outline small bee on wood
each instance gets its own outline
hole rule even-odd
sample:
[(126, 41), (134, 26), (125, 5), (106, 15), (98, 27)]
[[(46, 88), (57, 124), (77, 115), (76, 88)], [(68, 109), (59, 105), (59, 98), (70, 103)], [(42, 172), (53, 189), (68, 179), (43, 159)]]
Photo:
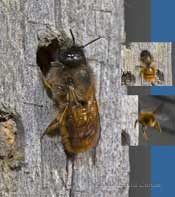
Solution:
[(148, 140), (147, 132), (146, 130), (151, 127), (156, 129), (159, 132), (161, 132), (161, 128), (159, 122), (156, 117), (156, 113), (162, 108), (163, 104), (163, 103), (157, 107), (154, 111), (149, 111), (141, 112), (139, 113), (139, 117), (135, 122), (134, 128), (135, 126), (135, 129), (138, 122), (141, 124), (144, 138), (146, 139), (144, 140)]
[(42, 47), (38, 48), (37, 55), (37, 63), (41, 70), (43, 75), (43, 82), (49, 97), (55, 102), (58, 108), (58, 113), (55, 119), (50, 123), (48, 127), (43, 134), (41, 138), (45, 135), (47, 135), (51, 137), (57, 135), (57, 134), (61, 136), (61, 139), (66, 155), (70, 158), (77, 154), (77, 153), (84, 152), (97, 146), (100, 136), (100, 120), (98, 106), (96, 99), (95, 81), (92, 69), (88, 65), (84, 52), (84, 48), (90, 44), (100, 39), (100, 37), (95, 39), (88, 43), (82, 46), (77, 45), (73, 34), (71, 30), (70, 31), (72, 38), (71, 46), (67, 47), (60, 47), (58, 43), (57, 39), (53, 39), (50, 44), (46, 47)]
[(122, 146), (130, 145), (130, 137), (128, 133), (127, 134), (126, 130), (122, 129), (121, 136), (121, 142)]
[(151, 83), (151, 85), (155, 85), (157, 83), (162, 83), (160, 82), (164, 81), (164, 76), (163, 72), (162, 72), (158, 69), (156, 67), (154, 63), (154, 59), (151, 53), (147, 50), (143, 50), (140, 55), (140, 58), (141, 66), (138, 66), (141, 68), (140, 73), (141, 78), (145, 81)]
[(129, 86), (127, 85), (132, 85), (136, 82), (136, 78), (135, 78), (134, 74), (131, 73), (131, 71), (124, 71), (122, 74), (121, 80), (122, 84), (122, 85)]

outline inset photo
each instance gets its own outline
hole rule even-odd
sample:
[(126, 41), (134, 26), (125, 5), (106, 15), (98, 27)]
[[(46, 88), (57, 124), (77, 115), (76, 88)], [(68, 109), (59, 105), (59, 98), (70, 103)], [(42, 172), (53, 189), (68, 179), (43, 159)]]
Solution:
[(139, 126), (139, 145), (175, 145), (175, 110), (174, 112), (175, 106), (175, 97), (168, 96), (146, 96), (143, 95), (139, 96), (139, 105), (138, 118), (135, 122), (135, 128), (138, 123)]
[(121, 133), (122, 145), (126, 145), (135, 146), (132, 142), (132, 145), (128, 140), (134, 138), (135, 144), (144, 145), (175, 145), (175, 110), (174, 112), (175, 106), (175, 96), (157, 96), (143, 95), (139, 95), (137, 100), (136, 96), (128, 96), (129, 104), (128, 103), (126, 95), (122, 100), (123, 106), (122, 104), (123, 109), (122, 122), (122, 128)]
[(170, 43), (155, 43), (151, 42), (147, 43), (147, 42), (143, 43), (139, 42), (135, 42), (131, 43), (126, 44), (128, 45), (123, 45), (122, 50), (122, 56), (123, 60), (121, 81), (122, 85), (127, 86), (169, 86), (173, 85), (173, 79), (172, 48), (172, 44)]

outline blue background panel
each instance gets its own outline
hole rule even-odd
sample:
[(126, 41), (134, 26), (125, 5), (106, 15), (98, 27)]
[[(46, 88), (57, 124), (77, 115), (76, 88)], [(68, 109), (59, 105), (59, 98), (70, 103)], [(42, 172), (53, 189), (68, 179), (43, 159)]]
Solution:
[(174, 197), (175, 195), (175, 147), (173, 146), (152, 146), (151, 149), (151, 193), (151, 197)]
[(156, 95), (171, 96), (175, 96), (175, 86), (154, 86), (152, 87), (151, 88), (151, 95), (155, 95), (156, 97)]
[(168, 42), (175, 41), (175, 24), (174, 26), (175, 18), (175, 0), (151, 0), (151, 41), (158, 42), (156, 41), (164, 42), (162, 41)]

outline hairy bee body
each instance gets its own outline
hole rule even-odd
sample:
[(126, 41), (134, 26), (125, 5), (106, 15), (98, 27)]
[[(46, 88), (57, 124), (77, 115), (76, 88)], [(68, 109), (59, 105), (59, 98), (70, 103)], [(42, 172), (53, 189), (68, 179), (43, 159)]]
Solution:
[[(42, 68), (43, 64), (39, 63), (43, 61), (37, 61), (42, 71), (48, 71), (43, 73), (43, 81), (44, 85), (49, 97), (55, 102), (58, 108), (58, 113), (55, 119), (53, 120), (45, 131), (43, 135), (48, 134), (46, 135), (53, 136), (59, 133), (66, 154), (68, 156), (83, 152), (95, 147), (98, 143), (100, 136), (100, 121), (98, 109), (98, 105), (96, 99), (95, 79), (92, 70), (87, 63), (84, 53), (83, 48), (89, 44), (89, 43), (84, 46), (80, 46), (76, 45), (72, 32), (73, 44), (71, 47), (61, 50), (56, 49), (54, 52), (55, 59), (47, 65), (49, 68)], [(40, 56), (42, 52), (40, 48), (40, 53), (37, 59), (42, 60)], [(52, 44), (48, 47), (52, 48)], [(96, 41), (97, 39), (93, 40)], [(93, 41), (89, 42), (92, 43)]]
[(143, 67), (141, 71), (141, 72), (143, 75), (144, 80), (148, 82), (152, 83), (156, 81), (156, 69), (154, 65), (153, 65), (149, 67)]
[(159, 123), (156, 117), (154, 112), (141, 112), (140, 111), (138, 120), (135, 121), (135, 128), (138, 121), (142, 126), (142, 128), (144, 136), (145, 139), (148, 140), (146, 129), (152, 127), (150, 128), (154, 128), (159, 132), (161, 132), (161, 128)]
[(59, 62), (55, 62), (51, 64), (53, 66), (50, 70), (46, 78), (46, 84), (48, 81), (48, 85), (51, 87), (47, 90), (47, 83), (46, 85), (46, 89), (49, 96), (50, 97), (59, 105), (61, 103), (67, 102), (66, 98), (69, 92), (69, 86), (73, 86), (80, 98), (86, 97), (89, 87), (93, 85), (94, 81), (92, 71), (90, 67), (86, 65), (81, 64), (83, 65), (73, 68), (68, 68), (64, 65)]
[(69, 153), (77, 153), (87, 151), (87, 150), (96, 146), (98, 142), (100, 136), (99, 127), (99, 118), (98, 107), (95, 96), (95, 83), (93, 75), (91, 68), (87, 65), (81, 65), (70, 69), (59, 63), (55, 61), (53, 68), (51, 68), (46, 80), (47, 82), (46, 89), (48, 89), (47, 85), (49, 84), (48, 96), (51, 91), (51, 97), (56, 103), (61, 113), (65, 112), (60, 124), (59, 129), (65, 151)]
[(141, 69), (140, 72), (140, 76), (143, 77), (143, 80), (152, 84), (153, 85), (155, 85), (155, 83), (160, 83), (160, 81), (164, 81), (164, 76), (163, 72), (162, 72), (158, 69), (156, 67), (154, 63), (154, 59), (152, 55), (149, 51), (145, 50), (143, 50), (140, 55), (141, 67), (140, 65)]
[(84, 107), (77, 105), (71, 106), (71, 105), (67, 108), (68, 112), (65, 117), (62, 128), (60, 130), (61, 132), (62, 142), (67, 153), (77, 153), (87, 151), (87, 150), (96, 146), (98, 142), (100, 136), (99, 127), (98, 129), (99, 120), (98, 107), (96, 102), (93, 97), (89, 98), (88, 99), (87, 103), (88, 107), (84, 106)]
[(156, 124), (157, 126), (157, 121), (155, 115), (151, 112), (140, 112), (139, 117), (139, 121), (143, 126), (152, 127), (156, 127), (160, 132), (160, 128), (157, 128)]

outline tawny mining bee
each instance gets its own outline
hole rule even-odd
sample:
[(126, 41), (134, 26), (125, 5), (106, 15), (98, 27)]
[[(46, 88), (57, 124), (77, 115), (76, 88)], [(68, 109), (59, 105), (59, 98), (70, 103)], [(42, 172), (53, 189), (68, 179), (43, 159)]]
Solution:
[(143, 50), (140, 55), (140, 60), (141, 64), (140, 69), (141, 67), (140, 74), (141, 78), (145, 81), (151, 83), (151, 85), (155, 85), (156, 83), (160, 83), (160, 81), (164, 81), (164, 76), (163, 72), (162, 72), (158, 69), (156, 67), (154, 61), (154, 59), (151, 53), (147, 50)]
[(96, 100), (96, 96), (95, 81), (92, 69), (90, 67), (87, 62), (84, 52), (84, 48), (90, 44), (100, 39), (100, 37), (95, 39), (88, 43), (83, 46), (80, 46), (75, 43), (75, 39), (73, 34), (71, 30), (70, 31), (72, 38), (71, 46), (67, 47), (61, 47), (59, 46), (57, 38), (53, 39), (50, 44), (45, 47), (38, 47), (37, 54), (37, 63), (41, 70), (43, 75), (43, 82), (48, 94), (51, 99), (55, 102), (59, 112), (56, 117), (49, 125), (43, 134), (42, 137), (46, 134), (51, 137), (58, 134), (61, 136), (61, 140), (66, 154), (68, 157), (72, 157), (78, 153), (86, 151), (97, 146), (100, 136), (100, 120), (97, 101)]

